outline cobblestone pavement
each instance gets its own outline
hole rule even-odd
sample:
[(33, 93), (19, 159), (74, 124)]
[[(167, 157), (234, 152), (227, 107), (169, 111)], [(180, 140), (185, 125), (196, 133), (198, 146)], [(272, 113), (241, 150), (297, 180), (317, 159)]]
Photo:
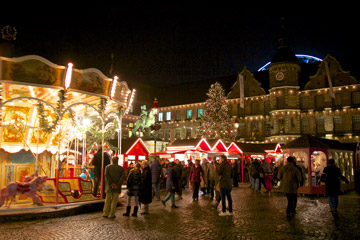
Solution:
[[(0, 239), (10, 240), (15, 239), (96, 239), (180, 239), (308, 239), (360, 239), (360, 197), (355, 191), (340, 196), (338, 216), (331, 215), (326, 197), (317, 197), (299, 196), (298, 202), (297, 213), (293, 219), (287, 220), (285, 216), (285, 210), (287, 202), (283, 194), (274, 192), (271, 196), (265, 193), (254, 193), (247, 186), (243, 185), (233, 189), (232, 194), (234, 204), (234, 216), (218, 217), (218, 211), (211, 207), (209, 196), (201, 196), (197, 202), (192, 202), (190, 191), (185, 191), (182, 200), (176, 199), (176, 204), (181, 208), (171, 209), (169, 200), (165, 208), (160, 201), (154, 201), (150, 206), (150, 215), (134, 217), (123, 217), (124, 205), (118, 208), (115, 219), (102, 218), (102, 212), (94, 212), (66, 217), (14, 222), (8, 222), (0, 224)], [(125, 203), (125, 199), (120, 199)]]

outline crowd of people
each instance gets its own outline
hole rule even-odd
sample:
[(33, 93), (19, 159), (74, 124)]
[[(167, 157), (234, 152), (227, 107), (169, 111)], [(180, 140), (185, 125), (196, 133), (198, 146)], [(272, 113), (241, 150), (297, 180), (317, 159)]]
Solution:
[[(187, 164), (183, 161), (176, 160), (172, 162), (155, 157), (151, 162), (146, 160), (141, 162), (131, 163), (125, 171), (118, 163), (118, 157), (113, 157), (110, 164), (110, 156), (106, 156), (107, 162), (104, 173), (105, 185), (104, 191), (105, 201), (103, 212), (103, 217), (114, 218), (119, 194), (124, 181), (126, 181), (126, 188), (127, 202), (126, 211), (122, 216), (137, 216), (140, 207), (142, 211), (141, 214), (149, 214), (149, 207), (153, 200), (160, 201), (166, 208), (166, 203), (170, 200), (172, 208), (178, 208), (175, 202), (175, 195), (182, 200), (182, 190), (187, 189), (192, 190), (192, 201), (199, 201), (199, 191), (206, 196), (210, 195), (210, 200), (215, 202), (211, 205), (217, 209), (220, 204), (222, 205), (219, 216), (229, 216), (233, 215), (232, 199), (231, 194), (232, 187), (237, 187), (239, 180), (239, 166), (235, 160), (229, 161), (224, 154), (217, 159), (213, 157), (210, 162), (206, 158), (193, 161), (189, 160)], [(280, 188), (287, 198), (286, 218), (292, 218), (296, 213), (298, 188), (304, 185), (304, 175), (302, 170), (296, 163), (296, 157), (289, 156), (284, 165), (273, 165), (270, 161), (253, 159), (244, 165), (244, 173), (250, 183), (250, 187), (255, 193), (260, 191), (263, 184), (266, 193), (271, 193), (274, 183), (276, 186), (280, 182)], [(323, 180), (326, 186), (326, 193), (329, 199), (329, 205), (332, 212), (336, 213), (338, 206), (338, 196), (340, 192), (340, 179), (348, 183), (347, 179), (341, 175), (340, 169), (336, 167), (333, 159), (328, 159), (328, 166), (324, 168), (324, 175)], [(101, 172), (94, 171), (95, 183), (99, 182)], [(160, 198), (160, 189), (166, 189), (165, 197)], [(96, 185), (93, 191), (98, 191)], [(96, 161), (92, 161), (95, 167)]]

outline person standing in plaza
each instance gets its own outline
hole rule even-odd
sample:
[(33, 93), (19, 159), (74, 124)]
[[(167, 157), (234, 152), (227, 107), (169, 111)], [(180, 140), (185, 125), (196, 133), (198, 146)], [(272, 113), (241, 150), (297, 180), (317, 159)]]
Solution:
[(159, 192), (160, 188), (162, 173), (162, 169), (158, 158), (157, 155), (150, 165), (152, 180), (152, 189), (153, 193), (152, 194), (152, 199), (155, 195), (157, 199), (159, 202), (160, 200), (160, 196)]
[(204, 195), (208, 194), (209, 190), (208, 189), (208, 165), (207, 160), (208, 159), (204, 158), (202, 159), (202, 163), (200, 164), (203, 171), (203, 176), (202, 180), (200, 184), (201, 188), (201, 192), (202, 191)]
[(290, 155), (287, 159), (287, 164), (282, 167), (279, 171), (278, 176), (279, 181), (281, 181), (280, 185), (283, 193), (285, 193), (288, 202), (286, 212), (286, 217), (289, 218), (296, 213), (297, 194), (299, 183), (301, 180), (301, 175), (299, 170), (295, 167), (294, 162), (295, 157), (291, 156)]
[[(98, 189), (101, 182), (101, 178), (102, 160), (102, 146), (99, 146), (97, 152), (95, 153), (93, 158), (90, 164), (94, 166), (94, 186), (93, 193), (96, 197), (98, 194)], [(104, 163), (103, 168), (105, 173), (105, 170), (106, 166), (110, 164), (110, 156), (105, 150), (104, 153)], [(101, 187), (103, 196), (105, 197), (105, 189), (103, 186)]]
[(232, 159), (231, 168), (232, 166), (232, 173), (233, 185), (234, 187), (238, 187), (238, 183), (239, 179), (238, 176), (239, 178), (238, 171), (238, 164), (236, 159)]
[(133, 197), (135, 201), (135, 203), (134, 210), (132, 216), (137, 217), (137, 214), (139, 206), (139, 200), (141, 181), (141, 175), (140, 164), (136, 163), (135, 167), (131, 170), (128, 176), (127, 183), (127, 187), (128, 203), (126, 209), (126, 213), (123, 214), (123, 216), (128, 216), (130, 215), (131, 207), (131, 201)]
[(148, 161), (145, 160), (141, 165), (141, 171), (142, 169), (141, 178), (141, 187), (140, 196), (139, 200), (142, 205), (144, 205), (144, 210), (140, 213), (143, 214), (149, 214), (149, 205), (152, 201), (152, 176)]
[(340, 170), (335, 164), (335, 163), (334, 159), (329, 159), (328, 162), (328, 166), (324, 168), (323, 173), (325, 176), (325, 185), (326, 193), (328, 197), (330, 209), (332, 213), (337, 213), (338, 205), (338, 197), (340, 193), (341, 189), (340, 188), (340, 180), (344, 181), (345, 183), (349, 183), (349, 181), (342, 175)]
[(210, 200), (213, 200), (215, 194), (215, 199), (217, 199), (220, 195), (220, 194), (216, 189), (215, 187), (219, 180), (219, 177), (216, 171), (217, 164), (216, 159), (216, 157), (212, 157), (211, 162), (208, 167), (209, 188), (210, 194)]
[(166, 204), (166, 203), (170, 198), (171, 200), (171, 208), (177, 208), (179, 207), (175, 205), (175, 193), (178, 192), (179, 185), (178, 183), (178, 179), (176, 173), (176, 163), (174, 162), (172, 162), (168, 164), (167, 172), (166, 175), (167, 175), (166, 182), (166, 188), (167, 194), (163, 200), (162, 201), (162, 202), (165, 208)]
[(200, 165), (200, 160), (196, 159), (198, 160), (195, 160), (195, 164), (193, 164), (190, 170), (189, 176), (189, 180), (192, 186), (193, 190), (193, 197), (192, 195), (193, 201), (197, 201), (198, 200), (199, 190), (201, 179), (204, 173)]
[(116, 156), (111, 159), (111, 164), (106, 166), (105, 171), (105, 187), (106, 197), (104, 206), (103, 211), (103, 217), (114, 218), (115, 216), (116, 210), (117, 208), (118, 196), (121, 192), (121, 187), (123, 182), (125, 178), (125, 173), (124, 169), (120, 166), (118, 164), (118, 157)]
[[(219, 183), (221, 198), (222, 208), (222, 212), (218, 215), (220, 216), (233, 215), (232, 202), (231, 193), (232, 185), (231, 172), (231, 168), (230, 164), (227, 160), (226, 156), (225, 155), (221, 155), (219, 159), (219, 165), (217, 168), (217, 172), (219, 176)], [(226, 200), (227, 198), (229, 212), (227, 215), (226, 211)]]

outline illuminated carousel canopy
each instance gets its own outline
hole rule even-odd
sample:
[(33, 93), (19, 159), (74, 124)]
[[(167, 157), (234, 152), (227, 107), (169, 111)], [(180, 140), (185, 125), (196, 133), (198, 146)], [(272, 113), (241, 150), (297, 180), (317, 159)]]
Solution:
[[(83, 70), (75, 69), (71, 63), (66, 66), (59, 66), (39, 56), (30, 55), (17, 58), (10, 58), (0, 57), (0, 82), (1, 130), (0, 147), (11, 153), (30, 149), (35, 153), (40, 153), (46, 150), (55, 153), (58, 149), (59, 142), (66, 142), (73, 133), (71, 129), (74, 119), (82, 126), (82, 119), (86, 118), (93, 119), (100, 118), (104, 121), (109, 114), (123, 115), (130, 106), (134, 96), (134, 91), (130, 91), (126, 82), (120, 81), (116, 76), (112, 79), (107, 77), (97, 69), (93, 68)], [(52, 130), (50, 132), (43, 128), (44, 123)], [(61, 125), (61, 134), (59, 130)]]

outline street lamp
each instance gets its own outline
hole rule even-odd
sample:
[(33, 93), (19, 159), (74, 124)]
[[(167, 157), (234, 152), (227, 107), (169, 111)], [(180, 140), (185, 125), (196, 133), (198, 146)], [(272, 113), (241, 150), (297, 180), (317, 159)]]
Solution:
[(155, 119), (155, 123), (152, 125), (150, 127), (152, 131), (155, 131), (154, 138), (154, 152), (156, 152), (156, 146), (157, 132), (161, 127), (161, 125), (157, 122), (157, 118), (159, 110), (159, 108), (157, 98), (155, 98), (154, 101), (153, 106), (151, 110), (153, 113)]

